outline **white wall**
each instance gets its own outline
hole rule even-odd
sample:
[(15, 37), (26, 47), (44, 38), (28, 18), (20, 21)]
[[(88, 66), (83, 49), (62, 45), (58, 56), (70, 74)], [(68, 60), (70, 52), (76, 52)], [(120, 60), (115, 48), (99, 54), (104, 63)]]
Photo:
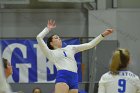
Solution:
[(140, 0), (97, 0), (97, 9), (101, 9), (99, 10), (103, 9), (102, 10), (108, 9), (113, 7), (113, 3), (114, 4), (118, 5), (114, 7), (117, 8), (115, 7), (122, 8), (130, 8), (128, 9), (133, 8), (140, 8)]
[(37, 34), (44, 29), (45, 26), (47, 26), (47, 23), (48, 19), (52, 19), (56, 20), (57, 27), (56, 27), (55, 31), (50, 32), (53, 34), (58, 34), (63, 37), (78, 37), (87, 36), (87, 26), (87, 16), (81, 10), (67, 9), (62, 9), (57, 10), (53, 9), (34, 9), (36, 10), (28, 9), (14, 9), (9, 10), (3, 9), (5, 10), (0, 10), (0, 32), (2, 37), (36, 37)]
[(44, 2), (94, 2), (96, 0), (39, 0), (41, 3), (41, 1)]
[(116, 30), (114, 34), (107, 38), (109, 40), (119, 40), (120, 46), (120, 47), (129, 49), (130, 52), (132, 57), (132, 62), (129, 68), (137, 74), (139, 74), (140, 72), (140, 63), (139, 65), (140, 57), (140, 35), (139, 37), (140, 33), (140, 9), (113, 9), (115, 10), (111, 9), (113, 10), (103, 10), (93, 11), (89, 11), (89, 31), (88, 35), (91, 36), (96, 36), (107, 28), (110, 27), (114, 28)]
[(118, 4), (118, 7), (121, 8), (140, 8), (140, 0), (117, 0)]
[(118, 29), (121, 29), (119, 30), (124, 32), (122, 33), (118, 33), (118, 35), (117, 36), (120, 43), (121, 48), (122, 47), (125, 47), (129, 49), (132, 57), (132, 64), (131, 69), (137, 73), (138, 75), (140, 72), (140, 67), (139, 69), (140, 65), (139, 63), (140, 61), (140, 9), (126, 9), (122, 10), (123, 9), (117, 11), (117, 25)]
[[(100, 10), (96, 11), (89, 11), (89, 31), (88, 36), (91, 37), (95, 37), (100, 34), (106, 29), (109, 28), (114, 28), (112, 29), (116, 28), (116, 11), (112, 10)], [(112, 35), (105, 39), (108, 40), (117, 40), (117, 35), (115, 30), (114, 33)]]

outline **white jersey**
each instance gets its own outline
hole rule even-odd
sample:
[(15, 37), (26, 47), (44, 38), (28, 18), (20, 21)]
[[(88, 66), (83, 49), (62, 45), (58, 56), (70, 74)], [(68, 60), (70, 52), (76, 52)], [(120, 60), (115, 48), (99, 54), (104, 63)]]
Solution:
[(69, 45), (64, 48), (59, 48), (54, 50), (50, 50), (46, 44), (43, 39), (49, 31), (47, 27), (37, 36), (37, 40), (40, 47), (44, 54), (49, 60), (49, 61), (54, 63), (58, 70), (66, 70), (74, 72), (77, 72), (77, 65), (76, 61), (74, 57), (75, 53), (79, 52), (92, 48), (98, 44), (102, 39), (103, 41), (103, 37), (104, 36), (100, 35), (88, 43), (77, 45)]
[(110, 72), (104, 74), (101, 78), (99, 82), (99, 84), (98, 93), (140, 93), (140, 81), (138, 76), (129, 71), (120, 71), (118, 75), (114, 75), (110, 74)]

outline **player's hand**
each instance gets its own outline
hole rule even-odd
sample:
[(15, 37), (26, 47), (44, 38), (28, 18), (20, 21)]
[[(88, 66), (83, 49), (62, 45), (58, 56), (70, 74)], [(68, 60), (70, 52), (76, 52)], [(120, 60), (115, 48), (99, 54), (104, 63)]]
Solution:
[(101, 34), (105, 37), (113, 33), (113, 29), (107, 29)]
[(49, 31), (56, 27), (55, 20), (48, 20), (47, 29), (48, 27)]

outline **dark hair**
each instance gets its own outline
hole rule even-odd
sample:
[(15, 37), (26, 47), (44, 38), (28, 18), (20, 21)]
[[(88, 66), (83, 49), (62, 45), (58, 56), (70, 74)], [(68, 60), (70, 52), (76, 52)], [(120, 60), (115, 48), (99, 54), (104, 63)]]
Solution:
[(126, 49), (119, 49), (117, 50), (113, 53), (112, 62), (110, 65), (110, 70), (112, 74), (118, 74), (118, 71), (122, 70), (126, 68), (127, 68), (130, 58), (130, 55), (128, 50)]
[(37, 88), (40, 92), (41, 93), (42, 93), (41, 89), (37, 87), (33, 89), (32, 93), (34, 93)]
[(51, 35), (47, 40), (47, 44), (48, 48), (53, 50), (54, 49), (52, 45), (51, 46), (50, 41), (51, 43), (54, 35)]
[(6, 69), (7, 68), (7, 64), (8, 60), (4, 58), (2, 58), (3, 63), (3, 67)]

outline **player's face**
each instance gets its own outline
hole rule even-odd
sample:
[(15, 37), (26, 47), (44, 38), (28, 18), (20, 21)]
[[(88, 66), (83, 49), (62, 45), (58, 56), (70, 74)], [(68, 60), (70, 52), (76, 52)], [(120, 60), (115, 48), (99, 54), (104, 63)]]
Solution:
[(8, 62), (7, 63), (6, 73), (9, 77), (11, 75), (13, 71), (12, 68), (11, 64)]
[(61, 38), (57, 35), (54, 35), (52, 38), (52, 40), (51, 45), (55, 48), (61, 48), (62, 46), (62, 42)]

